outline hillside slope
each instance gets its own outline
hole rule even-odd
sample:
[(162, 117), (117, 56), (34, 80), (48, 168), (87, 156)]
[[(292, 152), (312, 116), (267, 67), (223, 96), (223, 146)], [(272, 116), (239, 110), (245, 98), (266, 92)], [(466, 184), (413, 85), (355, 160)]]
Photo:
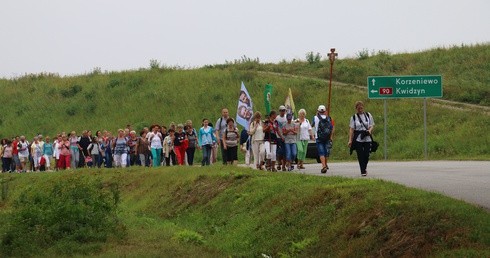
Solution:
[[(341, 82), (362, 85), (366, 85), (367, 76), (414, 75), (430, 75), (437, 74), (443, 76), (443, 99), (481, 105), (490, 106), (490, 44), (478, 44), (469, 46), (456, 46), (449, 48), (439, 48), (413, 53), (391, 54), (387, 51), (370, 52), (366, 50), (360, 51), (357, 58), (342, 58), (341, 49), (337, 49), (340, 58), (335, 62), (333, 79)], [(329, 78), (330, 64), (328, 60), (322, 60), (311, 58), (312, 53), (306, 56), (309, 62), (300, 60), (284, 61), (277, 64), (262, 64), (255, 60), (244, 58), (223, 65), (211, 66), (215, 67), (228, 67), (233, 66), (242, 69), (260, 70), (264, 71), (298, 75), (320, 78)]]
[[(3, 103), (0, 120), (0, 137), (12, 137), (16, 135), (26, 135), (30, 140), (36, 134), (51, 135), (64, 131), (101, 130), (115, 131), (131, 123), (136, 130), (155, 123), (169, 126), (170, 122), (182, 123), (191, 118), (197, 128), (203, 118), (208, 118), (214, 123), (218, 118), (223, 107), (229, 108), (231, 115), (235, 116), (240, 83), (244, 82), (252, 97), (255, 109), (264, 113), (263, 89), (268, 82), (274, 86), (272, 97), (273, 109), (283, 104), (289, 87), (291, 88), (297, 110), (305, 108), (310, 120), (319, 104), (326, 104), (328, 95), (328, 83), (321, 74), (325, 73), (324, 63), (314, 64), (299, 62), (272, 64), (260, 64), (248, 61), (219, 66), (189, 70), (166, 68), (142, 69), (135, 71), (101, 73), (97, 71), (86, 75), (70, 77), (60, 77), (48, 74), (31, 75), (11, 80), (0, 80), (0, 103)], [(490, 116), (481, 114), (481, 109), (448, 109), (435, 102), (429, 101), (427, 110), (429, 159), (490, 159), (490, 138), (481, 132), (490, 131)], [(387, 129), (388, 158), (393, 159), (423, 159), (423, 100), (419, 99), (388, 100)], [(382, 100), (366, 100), (366, 90), (359, 90), (357, 86), (343, 83), (334, 83), (332, 93), (332, 107), (331, 114), (336, 123), (336, 132), (333, 155), (334, 159), (352, 159), (347, 150), (348, 121), (354, 112), (353, 104), (358, 100), (366, 101), (366, 108), (374, 117), (376, 125), (375, 136), (383, 147), (384, 108)], [(477, 65), (465, 70), (479, 75), (470, 79), (478, 81), (478, 96), (486, 96), (490, 84), (485, 76), (490, 69), (486, 69), (490, 62), (485, 62), (490, 45), (444, 50), (433, 50), (428, 53), (417, 53), (413, 56), (439, 55), (443, 58), (468, 52), (476, 56), (473, 60), (479, 60)], [(357, 82), (368, 70), (345, 77), (346, 71), (342, 67), (350, 63), (371, 69), (378, 66), (370, 64), (383, 57), (377, 55), (361, 60), (340, 60), (336, 69), (336, 79), (351, 82)], [(418, 58), (398, 55), (384, 57), (392, 61), (402, 57), (407, 67), (418, 67)], [(299, 77), (284, 76), (262, 70), (283, 70), (291, 74), (307, 74)], [(372, 158), (377, 159), (382, 158), (383, 150), (379, 150)], [(465, 73), (457, 76), (458, 80), (471, 77)], [(448, 80), (445, 92), (451, 87)]]

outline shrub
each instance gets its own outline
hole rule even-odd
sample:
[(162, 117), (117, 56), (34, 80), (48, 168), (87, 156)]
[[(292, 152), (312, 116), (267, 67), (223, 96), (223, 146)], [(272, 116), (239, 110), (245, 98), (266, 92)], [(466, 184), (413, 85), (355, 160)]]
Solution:
[(110, 88), (114, 88), (118, 86), (119, 84), (120, 86), (121, 81), (118, 79), (111, 79), (108, 84), (109, 89)]
[(80, 85), (76, 84), (74, 85), (73, 85), (67, 89), (64, 89), (60, 92), (63, 97), (68, 98), (73, 97), (78, 94), (78, 93), (82, 91), (82, 87)]
[(306, 59), (307, 61), (310, 65), (315, 64), (319, 64), (321, 60), (320, 52), (319, 54), (318, 52), (315, 54), (311, 51), (306, 54)]
[(160, 63), (159, 61), (155, 59), (151, 59), (150, 62), (150, 69), (154, 70), (155, 69), (160, 69)]
[[(24, 191), (14, 203), (14, 210), (9, 218), (10, 224), (6, 232), (2, 237), (0, 254), (7, 256), (24, 256), (42, 253), (45, 249), (51, 248), (65, 254), (70, 254), (77, 250), (83, 250), (87, 253), (98, 251), (99, 244), (105, 242), (109, 235), (117, 235), (124, 231), (116, 215), (116, 210), (119, 195), (117, 187), (104, 187), (101, 181), (93, 178), (78, 176), (70, 179), (55, 182), (50, 191), (46, 191), (46, 187), (37, 186)], [(88, 250), (82, 246), (93, 246)], [(76, 250), (67, 247), (77, 247)]]
[(185, 243), (189, 243), (199, 245), (204, 244), (204, 237), (198, 233), (194, 231), (190, 230), (182, 230), (184, 231), (180, 231), (175, 234), (174, 238), (181, 242)]
[(71, 116), (75, 116), (78, 112), (78, 106), (75, 104), (73, 104), (67, 108), (65, 112), (66, 112), (67, 115)]
[(369, 51), (368, 49), (364, 49), (360, 51), (355, 55), (357, 55), (357, 59), (360, 60), (364, 60), (369, 58)]

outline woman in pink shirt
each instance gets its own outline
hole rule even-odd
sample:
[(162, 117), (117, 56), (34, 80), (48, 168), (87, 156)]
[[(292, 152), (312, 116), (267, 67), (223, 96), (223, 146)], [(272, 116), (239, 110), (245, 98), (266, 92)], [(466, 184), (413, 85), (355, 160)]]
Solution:
[(59, 155), (58, 165), (58, 169), (70, 169), (70, 155), (71, 157), (70, 148), (70, 142), (66, 136), (63, 136), (60, 143), (58, 143)]

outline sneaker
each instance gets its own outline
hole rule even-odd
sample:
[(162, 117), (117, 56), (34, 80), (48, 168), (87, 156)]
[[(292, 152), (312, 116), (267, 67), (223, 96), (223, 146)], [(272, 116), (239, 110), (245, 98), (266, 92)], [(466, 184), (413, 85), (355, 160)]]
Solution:
[(321, 173), (326, 173), (327, 171), (327, 167), (323, 167), (321, 170)]
[(283, 166), (282, 171), (287, 171), (286, 167), (284, 167)]
[(362, 177), (366, 177), (367, 175), (367, 173), (362, 173), (361, 175)]

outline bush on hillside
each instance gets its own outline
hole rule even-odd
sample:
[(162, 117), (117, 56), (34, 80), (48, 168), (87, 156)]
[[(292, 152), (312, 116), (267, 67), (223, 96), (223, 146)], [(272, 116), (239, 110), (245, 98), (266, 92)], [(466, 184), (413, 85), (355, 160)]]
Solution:
[(86, 254), (98, 251), (103, 242), (107, 240), (109, 236), (122, 236), (124, 229), (116, 216), (116, 210), (119, 199), (119, 190), (115, 184), (105, 188), (100, 180), (88, 177), (76, 177), (55, 182), (53, 186), (42, 186), (38, 184), (25, 190), (14, 203), (14, 210), (9, 218), (10, 224), (0, 243), (1, 248), (0, 255), (11, 256), (27, 256), (41, 253), (46, 250), (52, 248), (54, 252), (64, 254), (82, 253)]

